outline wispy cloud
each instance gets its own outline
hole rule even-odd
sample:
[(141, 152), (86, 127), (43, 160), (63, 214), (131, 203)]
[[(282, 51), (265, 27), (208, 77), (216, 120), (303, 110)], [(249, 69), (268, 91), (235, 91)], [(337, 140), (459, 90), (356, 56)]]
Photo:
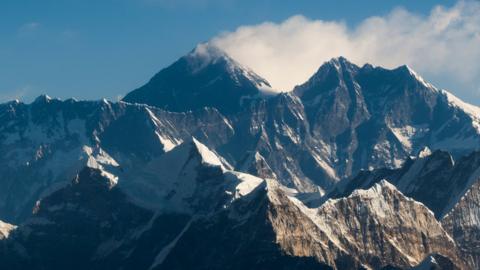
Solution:
[(23, 33), (27, 32), (31, 32), (36, 30), (40, 27), (40, 23), (36, 22), (29, 22), (24, 24), (19, 28), (19, 32)]
[(222, 34), (212, 40), (235, 58), (264, 76), (277, 88), (289, 91), (296, 84), (301, 83), (314, 73), (321, 63), (333, 57), (343, 55), (359, 65), (367, 62), (388, 67), (393, 67), (404, 64), (410, 65), (428, 78), (436, 78), (441, 82), (452, 82), (451, 85), (458, 85), (458, 91), (464, 91), (464, 96), (478, 90), (480, 83), (480, 3), (476, 1), (461, 1), (450, 8), (439, 6), (433, 8), (428, 16), (421, 16), (398, 7), (386, 16), (368, 18), (352, 28), (339, 21), (312, 20), (300, 15), (292, 17), (281, 23), (266, 22), (259, 25), (239, 27), (236, 31)]
[(21, 100), (25, 97), (28, 96), (32, 88), (30, 85), (26, 85), (19, 88), (11, 90), (0, 90), (0, 103), (2, 103), (14, 100)]

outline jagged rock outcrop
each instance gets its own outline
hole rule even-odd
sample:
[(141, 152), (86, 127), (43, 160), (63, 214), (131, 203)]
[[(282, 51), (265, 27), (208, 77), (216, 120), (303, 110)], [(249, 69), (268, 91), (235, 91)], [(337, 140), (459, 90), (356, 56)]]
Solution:
[(453, 263), (450, 259), (444, 256), (437, 254), (433, 254), (424, 259), (425, 260), (418, 265), (411, 269), (418, 270), (459, 270), (460, 268)]
[(15, 230), (17, 226), (7, 223), (0, 221), (0, 240), (4, 240), (4, 239), (8, 238), (9, 234), (14, 230)]

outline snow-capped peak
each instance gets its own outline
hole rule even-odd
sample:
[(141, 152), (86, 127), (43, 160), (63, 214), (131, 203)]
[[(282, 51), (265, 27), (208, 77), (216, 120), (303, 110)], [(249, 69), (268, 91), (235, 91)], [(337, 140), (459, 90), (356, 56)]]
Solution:
[(117, 185), (118, 178), (117, 177), (101, 168), (95, 168), (87, 165), (77, 174), (73, 180), (73, 184), (78, 185), (97, 187), (101, 186), (101, 187), (109, 189), (109, 190), (113, 188)]
[(201, 157), (202, 164), (206, 165), (217, 166), (223, 167), (223, 164), (215, 153), (214, 153), (203, 144), (198, 141), (195, 137), (192, 137), (192, 143), (195, 147), (198, 153)]
[(425, 146), (418, 154), (417, 157), (420, 158), (424, 158), (429, 156), (433, 153), (432, 152), (429, 147)]
[(383, 179), (370, 188), (366, 190), (358, 189), (353, 192), (349, 197), (355, 197), (360, 196), (358, 197), (374, 198), (383, 193), (383, 191), (389, 190), (390, 191), (395, 191), (400, 193), (395, 186), (384, 179)]
[(83, 153), (85, 154), (86, 162), (86, 167), (97, 170), (102, 174), (100, 175), (109, 181), (109, 187), (112, 188), (117, 185), (119, 177), (115, 175), (106, 169), (110, 169), (121, 166), (106, 152), (100, 148), (94, 148), (87, 146), (83, 146)]
[(341, 72), (342, 70), (346, 70), (350, 72), (352, 72), (358, 69), (359, 69), (359, 67), (351, 62), (343, 56), (338, 56), (340, 57), (335, 57), (323, 63), (312, 77), (320, 76), (321, 75), (326, 71), (331, 70), (332, 68), (336, 70), (337, 72)]
[(39, 96), (33, 101), (33, 104), (46, 103), (50, 102), (52, 99), (51, 97), (45, 94), (43, 94)]
[(355, 74), (360, 68), (342, 56), (333, 58), (328, 61), (324, 62), (312, 76), (303, 84), (296, 86), (293, 90), (298, 96), (302, 96), (305, 93), (306, 89), (313, 88), (317, 88), (318, 84), (324, 82), (326, 78), (332, 74), (336, 74), (339, 78), (343, 77), (345, 73)]
[(328, 64), (333, 65), (339, 69), (342, 65), (350, 65), (354, 64), (349, 61), (349, 60), (342, 56), (338, 56), (340, 57), (336, 57), (332, 58), (324, 64)]
[(437, 88), (431, 84), (424, 80), (424, 78), (422, 77), (417, 73), (409, 66), (407, 65), (401, 66), (404, 68), (408, 71), (409, 74), (419, 82), (424, 85), (424, 86), (433, 90), (437, 90)]
[(186, 57), (187, 60), (192, 68), (192, 72), (196, 73), (211, 65), (220, 63), (224, 64), (227, 71), (233, 79), (239, 82), (239, 76), (244, 76), (254, 84), (261, 90), (268, 92), (271, 91), (271, 85), (263, 78), (258, 75), (250, 69), (242, 65), (232, 58), (223, 50), (217, 46), (209, 42), (198, 44)]
[(231, 59), (223, 50), (218, 47), (207, 42), (208, 43), (201, 43), (196, 46), (187, 56), (191, 58), (195, 58), (195, 59), (204, 61), (204, 63), (208, 64), (217, 61), (222, 58), (226, 59), (231, 60)]

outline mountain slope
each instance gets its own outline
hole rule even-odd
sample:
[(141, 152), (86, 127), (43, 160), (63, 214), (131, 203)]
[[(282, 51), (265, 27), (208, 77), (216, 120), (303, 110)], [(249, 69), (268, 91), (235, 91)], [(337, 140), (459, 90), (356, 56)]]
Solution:
[(141, 167), (124, 174), (120, 174), (120, 188), (138, 204), (162, 212), (175, 212), (193, 215), (209, 214), (228, 206), (232, 202), (255, 189), (263, 180), (257, 177), (231, 170), (230, 165), (200, 142), (193, 137), (192, 140), (184, 142), (167, 153)]
[(196, 112), (182, 113), (173, 113), (142, 105), (133, 105), (125, 103), (112, 103), (105, 101), (82, 101), (70, 100), (62, 101), (42, 96), (31, 104), (13, 102), (0, 105), (0, 169), (2, 190), (0, 188), (0, 219), (13, 223), (18, 223), (28, 217), (36, 201), (67, 184), (83, 167), (89, 163), (117, 175), (144, 165), (153, 159), (160, 156), (185, 140), (189, 140), (193, 136), (212, 146), (222, 145), (234, 132), (227, 119), (214, 109), (202, 109)]

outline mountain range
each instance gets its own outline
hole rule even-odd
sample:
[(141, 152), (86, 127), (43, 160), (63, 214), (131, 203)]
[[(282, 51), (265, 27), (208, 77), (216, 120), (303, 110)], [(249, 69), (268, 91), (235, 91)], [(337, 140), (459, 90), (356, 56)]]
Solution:
[(160, 72), (143, 86), (129, 93), (120, 102), (61, 100), (42, 95), (29, 105), (15, 100), (0, 105), (0, 264), (8, 269), (476, 269), (480, 267), (480, 109), (429, 83), (407, 66), (390, 69), (370, 65), (358, 66), (341, 57), (323, 63), (308, 81), (289, 91), (278, 92), (264, 79), (211, 44), (204, 43)]

